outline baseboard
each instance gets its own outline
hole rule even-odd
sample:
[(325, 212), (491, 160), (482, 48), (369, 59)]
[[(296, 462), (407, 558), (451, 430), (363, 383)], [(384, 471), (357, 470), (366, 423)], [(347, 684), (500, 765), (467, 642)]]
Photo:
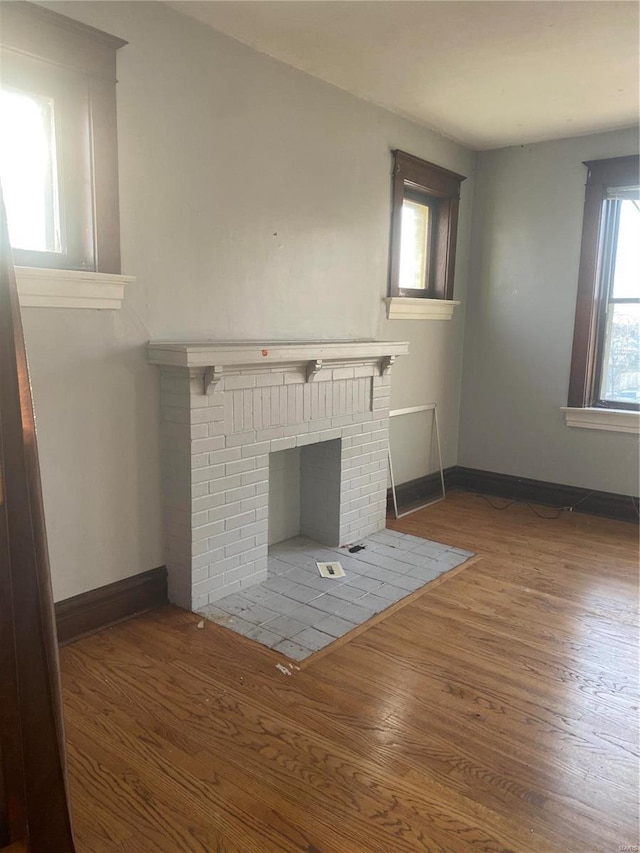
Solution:
[[(447, 490), (454, 489), (556, 507), (575, 507), (575, 511), (637, 523), (639, 502), (637, 497), (588, 489), (458, 466), (445, 469), (445, 485)], [(436, 496), (440, 491), (440, 474), (436, 473), (401, 485), (396, 488), (399, 507), (406, 509), (421, 500)], [(387, 496), (389, 511), (393, 511), (390, 489)]]
[(139, 614), (159, 607), (167, 603), (167, 569), (163, 566), (142, 573), (72, 597), (54, 604), (59, 645), (63, 645), (99, 630)]
[(464, 490), (557, 507), (575, 507), (574, 511), (638, 523), (638, 497), (607, 492), (507, 475), (458, 466), (455, 473), (455, 486)]

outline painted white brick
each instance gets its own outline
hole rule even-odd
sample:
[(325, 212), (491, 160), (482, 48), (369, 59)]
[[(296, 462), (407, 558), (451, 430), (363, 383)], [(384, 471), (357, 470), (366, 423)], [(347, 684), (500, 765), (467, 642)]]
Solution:
[(284, 384), (284, 374), (280, 372), (259, 374), (256, 377), (256, 387), (264, 387)]
[(239, 474), (254, 470), (256, 467), (256, 459), (254, 456), (253, 458), (243, 459), (231, 462), (225, 463), (225, 476)]
[(241, 530), (242, 538), (259, 535), (266, 531), (268, 526), (263, 521), (259, 522), (253, 521), (253, 522), (242, 527)]
[(232, 447), (256, 443), (256, 432), (253, 430), (239, 433), (235, 433), (226, 437), (226, 447)]
[(299, 435), (296, 438), (296, 446), (300, 447), (311, 444), (316, 443), (320, 441), (320, 433), (315, 431), (310, 433)]
[(363, 485), (360, 489), (360, 495), (367, 495), (376, 493), (380, 489), (380, 485), (377, 483), (368, 483), (370, 484)]
[(268, 474), (268, 468), (262, 468), (257, 470), (244, 473), (241, 476), (242, 486), (256, 483), (267, 482)]
[(223, 387), (225, 391), (254, 388), (256, 385), (256, 379), (255, 375), (246, 375), (227, 375), (223, 376)]
[(242, 451), (241, 453), (241, 448), (227, 448), (223, 450), (217, 450), (211, 453), (210, 454), (210, 462), (212, 465), (226, 463), (241, 459)]
[(290, 436), (285, 438), (275, 439), (270, 442), (270, 448), (271, 452), (276, 452), (292, 448), (296, 446), (296, 440), (294, 436)]
[(200, 409), (191, 410), (191, 424), (207, 424), (211, 422), (223, 420), (224, 416), (224, 409), (220, 406), (213, 406)]
[(272, 424), (271, 417), (271, 387), (264, 387), (261, 394), (262, 414), (262, 425), (264, 429)]
[[(238, 501), (231, 503), (222, 505), (209, 510), (208, 515), (208, 519), (210, 522), (223, 520), (240, 513), (241, 509), (241, 503)], [(224, 501), (225, 494), (221, 492), (221, 496)]]
[(208, 453), (202, 453), (200, 454), (194, 454), (190, 456), (190, 465), (191, 469), (201, 468), (209, 465), (209, 458)]
[(287, 385), (299, 384), (301, 385), (305, 384), (305, 377), (302, 371), (292, 372), (294, 371), (284, 372), (284, 384)]
[(228, 493), (230, 489), (238, 487), (241, 485), (241, 474), (228, 477), (223, 476), (209, 482), (209, 489), (210, 493), (214, 493), (223, 492)]
[(225, 553), (227, 557), (234, 556), (243, 553), (252, 549), (255, 547), (255, 537), (249, 537), (249, 538), (240, 540), (230, 544), (225, 547)]
[(197, 483), (216, 481), (219, 478), (224, 478), (224, 465), (207, 465), (207, 467), (199, 468), (193, 471), (192, 472), (192, 482)]
[(240, 565), (240, 556), (231, 556), (218, 559), (210, 568), (210, 577), (221, 577), (229, 571), (233, 570)]
[(249, 578), (255, 574), (252, 563), (247, 565), (241, 565), (224, 573), (224, 580), (225, 588), (229, 583), (240, 582)]
[(340, 438), (341, 433), (341, 429), (330, 429), (325, 431), (321, 432), (320, 439), (322, 441), (329, 441), (335, 439)]
[(282, 428), (283, 432), (283, 437), (289, 437), (291, 436), (296, 437), (309, 431), (310, 425), (309, 423), (299, 422), (292, 425)]
[(386, 397), (382, 398), (378, 398), (373, 400), (373, 410), (377, 412), (383, 410), (387, 413), (389, 409), (390, 399), (391, 398)]
[(271, 427), (257, 431), (256, 442), (265, 442), (284, 437), (285, 434), (284, 427), (280, 426), (276, 427)]
[(267, 507), (268, 503), (268, 495), (257, 495), (252, 497), (247, 498), (241, 501), (241, 506), (243, 511), (245, 510), (256, 509), (260, 508)]
[(334, 428), (346, 427), (351, 424), (352, 420), (352, 415), (341, 415), (331, 419), (331, 427)]
[[(255, 523), (255, 512), (252, 510), (227, 518), (224, 523), (225, 530), (231, 530), (239, 527), (243, 527), (243, 534), (249, 528), (244, 526)], [(250, 530), (248, 536), (251, 532)]]
[(260, 442), (252, 445), (246, 445), (241, 448), (241, 454), (243, 458), (261, 455), (269, 452), (270, 449), (269, 442)]
[(354, 367), (345, 367), (341, 368), (333, 368), (333, 379), (336, 380), (352, 379), (354, 376)]
[(241, 486), (227, 491), (225, 496), (227, 503), (232, 503), (252, 497), (256, 494), (256, 485), (250, 484), (245, 486)]
[[(209, 511), (216, 507), (224, 504), (224, 491), (213, 495), (208, 494), (205, 496), (193, 499), (191, 503), (192, 511), (195, 513), (201, 513), (204, 511)], [(215, 520), (208, 515), (207, 521)]]
[(215, 451), (224, 448), (224, 439), (221, 435), (214, 437), (210, 437), (194, 440), (191, 443), (191, 450), (192, 454), (198, 454)]
[(232, 409), (232, 417), (231, 426), (228, 432), (231, 433), (241, 431), (244, 429), (244, 410), (243, 395), (242, 391), (231, 391)]
[(244, 428), (245, 430), (254, 428), (253, 413), (253, 400), (254, 394), (253, 390), (246, 390), (242, 392), (243, 396), (243, 412)]
[(218, 521), (217, 522), (209, 523), (193, 528), (192, 533), (192, 537), (193, 541), (199, 541), (211, 537), (216, 536), (224, 531), (224, 522)]
[(237, 543), (241, 537), (240, 529), (236, 529), (224, 532), (216, 535), (215, 540), (216, 547), (222, 548), (222, 547), (226, 548), (229, 544)]

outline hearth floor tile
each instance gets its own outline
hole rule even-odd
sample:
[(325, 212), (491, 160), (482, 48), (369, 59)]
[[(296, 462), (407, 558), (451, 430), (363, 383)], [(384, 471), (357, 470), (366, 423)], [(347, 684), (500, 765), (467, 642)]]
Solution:
[[(277, 651), (292, 660), (301, 661), (442, 574), (465, 562), (474, 553), (390, 530), (385, 530), (362, 541), (363, 550), (352, 554), (344, 548), (323, 546), (305, 537), (299, 536), (270, 547), (267, 580), (218, 600), (199, 611), (202, 616)], [(340, 561), (345, 571), (345, 578), (321, 578), (315, 561)]]

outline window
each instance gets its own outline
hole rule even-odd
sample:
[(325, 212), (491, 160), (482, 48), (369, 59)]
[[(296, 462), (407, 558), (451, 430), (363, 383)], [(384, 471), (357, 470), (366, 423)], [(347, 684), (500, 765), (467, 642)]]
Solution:
[(581, 253), (568, 406), (578, 408), (590, 407), (639, 410), (640, 402), (640, 198), (639, 157), (634, 156), (587, 162), (588, 173), (586, 189)]
[(464, 177), (401, 151), (394, 151), (390, 278), (390, 296), (451, 300), (453, 295), (454, 268), (460, 186)]
[(0, 4), (0, 60), (2, 67), (0, 98), (0, 173), (15, 263), (20, 266), (120, 273), (115, 96), (115, 51), (126, 42), (38, 6), (21, 2)]

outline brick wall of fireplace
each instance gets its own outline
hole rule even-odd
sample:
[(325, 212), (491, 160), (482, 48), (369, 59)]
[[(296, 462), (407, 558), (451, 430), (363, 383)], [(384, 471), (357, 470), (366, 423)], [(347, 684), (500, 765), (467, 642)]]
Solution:
[(211, 368), (161, 364), (162, 465), (169, 600), (193, 611), (266, 578), (269, 531), (269, 455), (290, 448), (315, 448), (301, 455), (301, 531), (327, 545), (349, 544), (385, 527), (389, 406), (391, 375), (388, 362), (368, 358), (336, 360), (309, 368), (310, 362), (279, 364), (235, 364), (226, 366), (209, 385)]

